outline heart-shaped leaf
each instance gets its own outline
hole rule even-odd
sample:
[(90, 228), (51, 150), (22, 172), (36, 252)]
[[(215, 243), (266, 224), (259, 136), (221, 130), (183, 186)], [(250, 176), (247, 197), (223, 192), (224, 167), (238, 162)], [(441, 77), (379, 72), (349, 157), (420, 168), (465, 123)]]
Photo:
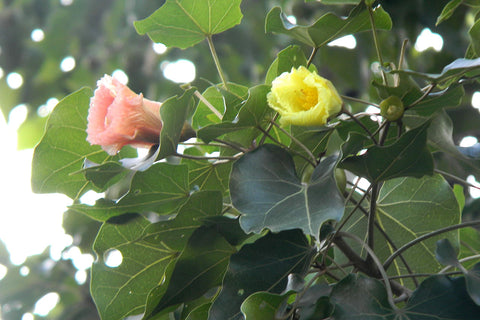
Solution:
[(421, 126), (407, 132), (397, 141), (393, 144), (388, 146), (374, 146), (368, 149), (364, 155), (348, 157), (342, 161), (341, 167), (351, 171), (356, 174), (364, 177), (373, 182), (379, 182), (398, 177), (410, 176), (415, 177), (421, 177), (424, 175), (431, 175), (433, 172), (433, 158), (426, 145), (427, 137), (427, 131), (429, 124), (428, 122)]
[[(331, 13), (327, 13), (310, 26), (302, 26), (291, 23), (279, 7), (275, 7), (267, 14), (265, 26), (266, 32), (282, 33), (287, 35), (312, 47), (320, 47), (340, 37), (363, 31), (370, 30), (371, 26), (369, 18), (369, 14), (363, 3), (353, 9), (347, 18), (343, 19)], [(389, 15), (385, 12), (381, 6), (378, 6), (373, 13), (376, 28), (389, 30), (392, 26), (392, 22)]]
[(259, 291), (265, 291), (273, 293), (282, 293), (287, 283), (287, 276), (292, 273), (305, 274), (309, 267), (315, 250), (311, 247), (303, 234), (298, 229), (275, 234), (271, 233), (252, 244), (246, 245), (237, 253), (231, 256), (230, 263), (223, 282), (222, 290), (210, 309), (209, 316), (210, 320), (242, 319), (240, 308), (243, 301), (252, 294)]
[(337, 188), (334, 175), (337, 157), (333, 156), (324, 159), (315, 169), (309, 182), (304, 183), (297, 177), (293, 160), (287, 151), (275, 145), (266, 144), (245, 155), (234, 164), (231, 175), (230, 184), (230, 191), (233, 205), (242, 213), (240, 220), (241, 225), (245, 232), (252, 232), (260, 233), (265, 227), (275, 232), (298, 228), (318, 239), (320, 227), (326, 220), (339, 220), (342, 216), (344, 208), (344, 199)]
[[(110, 161), (118, 160), (119, 156), (111, 157), (98, 146), (92, 146), (86, 140), (87, 117), (90, 98), (93, 94), (92, 89), (84, 88), (66, 97), (59, 102), (48, 119), (44, 136), (35, 149), (32, 164), (32, 190), (37, 193), (62, 193), (73, 199), (77, 199), (89, 190), (98, 190), (82, 173), (84, 162), (86, 158), (96, 163), (101, 164)], [(123, 156), (128, 154), (127, 149), (121, 151)]]
[(240, 23), (243, 16), (240, 9), (241, 0), (167, 0), (164, 5), (147, 18), (134, 23), (136, 29), (139, 34), (147, 34), (153, 41), (162, 43), (169, 47), (178, 47), (184, 49), (192, 46), (203, 40), (205, 37), (225, 31)]
[(457, 252), (448, 239), (440, 239), (442, 240), (438, 240), (436, 244), (437, 246), (435, 251), (435, 255), (437, 259), (441, 264), (451, 266), (455, 266), (459, 263), (457, 257), (458, 253)]

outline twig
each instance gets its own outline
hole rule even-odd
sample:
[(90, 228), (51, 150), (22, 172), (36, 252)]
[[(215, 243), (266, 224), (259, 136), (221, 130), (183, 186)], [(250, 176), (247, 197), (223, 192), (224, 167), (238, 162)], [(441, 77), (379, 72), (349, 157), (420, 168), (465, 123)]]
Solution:
[(260, 141), (259, 141), (258, 145), (262, 145), (265, 141), (267, 137), (268, 131), (269, 133), (273, 126), (273, 122), (274, 122), (278, 119), (279, 115), (279, 114), (277, 111), (274, 116), (270, 122), (267, 128), (265, 129), (264, 134)]
[(475, 221), (471, 221), (463, 223), (442, 228), (426, 234), (415, 239), (407, 243), (401, 247), (389, 256), (386, 260), (383, 265), (386, 271), (390, 265), (397, 256), (406, 250), (418, 243), (427, 239), (446, 232), (472, 226), (480, 225), (480, 219)]
[(282, 132), (286, 135), (293, 141), (303, 150), (304, 150), (311, 159), (313, 163), (317, 163), (317, 159), (316, 158), (306, 146), (296, 138), (284, 129), (277, 123), (275, 121), (271, 121), (271, 123), (275, 126)]
[(480, 187), (473, 184), (454, 175), (438, 169), (434, 169), (434, 171), (438, 173), (448, 177), (467, 186), (472, 187), (478, 189), (480, 189)]
[(375, 137), (367, 127), (350, 112), (346, 109), (344, 105), (342, 107), (342, 111), (340, 111), (348, 116), (360, 126), (369, 136), (372, 141), (376, 144), (377, 144), (377, 141)]
[(435, 87), (436, 85), (434, 82), (426, 87), (426, 90), (421, 97), (420, 97), (415, 101), (408, 106), (404, 109), (407, 110), (413, 107), (425, 99), (431, 92)]
[(221, 67), (220, 62), (213, 43), (212, 36), (213, 35), (208, 35), (206, 38), (212, 55), (213, 59), (220, 77), (224, 87), (227, 88), (227, 84), (225, 76)]
[(364, 104), (369, 105), (371, 105), (379, 108), (379, 105), (368, 101), (357, 98), (347, 96), (343, 95), (341, 95), (341, 98), (345, 100), (347, 100)]
[[(478, 254), (476, 255), (470, 256), (459, 260), (458, 262), (461, 263), (472, 260), (478, 259), (480, 258), (480, 254)], [(439, 274), (444, 274), (446, 270), (447, 270), (455, 266), (448, 265), (450, 266), (447, 266), (441, 270), (440, 269)], [(466, 270), (462, 270), (463, 273)], [(460, 267), (461, 265), (457, 266)]]
[(223, 117), (223, 116), (205, 97), (197, 90), (195, 90), (194, 95), (208, 107), (221, 121)]
[(363, 241), (355, 235), (348, 233), (340, 232), (336, 234), (340, 237), (346, 237), (351, 239), (362, 245), (369, 255), (377, 267), (384, 281), (389, 303), (393, 310), (397, 310), (397, 308), (394, 301), (392, 289), (388, 276), (382, 264), (379, 259), (375, 254), (373, 250)]
[(307, 62), (307, 69), (310, 66), (315, 56), (318, 51), (319, 48), (318, 47), (314, 47), (312, 50), (311, 54)]
[(379, 62), (381, 66), (380, 68), (383, 80), (384, 80), (384, 84), (388, 86), (388, 81), (385, 73), (383, 69), (384, 63), (383, 64), (383, 59), (380, 51), (380, 47), (378, 41), (375, 23), (372, 6), (370, 5), (369, 4), (368, 9), (369, 15), (371, 27), (372, 27), (372, 33), (375, 47), (379, 61)]

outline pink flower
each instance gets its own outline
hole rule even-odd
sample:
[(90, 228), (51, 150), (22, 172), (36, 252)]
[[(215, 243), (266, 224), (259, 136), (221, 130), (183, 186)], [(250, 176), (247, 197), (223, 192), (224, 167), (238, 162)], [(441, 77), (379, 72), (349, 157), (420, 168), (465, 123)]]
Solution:
[(105, 151), (111, 155), (115, 155), (122, 147), (129, 144), (135, 147), (149, 147), (159, 142), (159, 137), (162, 127), (162, 123), (159, 111), (162, 103), (153, 101), (144, 98), (142, 94), (136, 94), (116, 79), (106, 75), (97, 82), (97, 87), (91, 100), (88, 117), (87, 135), (87, 141), (93, 145), (100, 145)]

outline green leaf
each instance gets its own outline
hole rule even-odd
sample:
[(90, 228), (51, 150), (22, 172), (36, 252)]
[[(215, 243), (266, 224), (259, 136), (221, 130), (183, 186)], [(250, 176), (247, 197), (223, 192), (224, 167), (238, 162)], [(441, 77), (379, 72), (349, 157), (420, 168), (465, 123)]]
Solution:
[[(385, 261), (397, 249), (411, 241), (429, 232), (457, 224), (461, 222), (461, 213), (455, 196), (448, 182), (440, 175), (424, 176), (420, 179), (408, 177), (389, 180), (385, 182), (380, 190), (377, 203), (376, 221), (377, 225), (374, 235), (375, 242), (374, 244), (375, 252), (381, 261)], [(435, 248), (437, 240), (446, 238), (455, 246), (459, 246), (459, 231), (450, 231), (425, 240), (403, 252), (402, 256), (410, 267), (410, 272), (398, 256), (389, 267), (388, 274), (392, 276), (413, 273), (430, 273), (439, 271), (442, 267), (435, 258)], [(367, 233), (367, 219), (365, 214), (357, 211), (346, 224), (345, 229), (363, 239)], [(407, 286), (414, 285), (410, 280), (399, 279), (400, 283)], [(362, 252), (362, 248), (352, 243), (358, 252)], [(347, 213), (353, 209), (353, 205), (346, 207)], [(385, 235), (379, 231), (378, 226), (385, 230)]]
[(467, 290), (471, 299), (479, 306), (480, 306), (480, 263), (475, 265), (473, 269), (468, 271), (465, 275)]
[[(154, 244), (143, 241), (142, 237), (146, 228), (151, 224), (148, 220), (134, 213), (112, 219), (103, 225), (98, 234), (94, 247), (98, 259), (92, 266), (91, 293), (102, 320), (113, 320), (122, 319), (129, 315), (143, 313), (148, 293), (161, 281), (166, 265), (179, 254), (172, 250), (161, 241)], [(123, 259), (121, 264), (114, 268), (107, 266), (105, 262), (108, 254), (112, 250), (117, 250), (121, 252)]]
[(240, 310), (242, 302), (252, 294), (259, 291), (265, 291), (273, 293), (281, 293), (286, 286), (288, 275), (292, 273), (305, 274), (309, 267), (315, 250), (311, 247), (303, 234), (298, 229), (274, 234), (269, 234), (252, 244), (246, 245), (237, 253), (232, 256), (223, 284), (222, 290), (210, 309), (209, 320), (229, 320), (242, 318)]
[(216, 190), (224, 192), (228, 189), (228, 178), (231, 170), (232, 162), (227, 162), (215, 163), (206, 161), (196, 160), (188, 160), (182, 159), (182, 164), (186, 164), (189, 170), (190, 190)]
[(208, 87), (201, 95), (223, 116), (221, 119), (211, 111), (203, 101), (199, 101), (197, 108), (193, 117), (192, 124), (195, 129), (199, 129), (206, 126), (224, 121), (232, 121), (237, 114), (240, 108), (248, 96), (248, 89), (247, 87), (232, 83), (227, 83), (228, 90), (223, 89), (223, 87), (213, 86)]
[(464, 86), (454, 85), (442, 91), (429, 94), (426, 98), (409, 110), (408, 109), (407, 113), (414, 113), (423, 116), (430, 116), (441, 109), (459, 106), (465, 94), (463, 87)]
[(190, 313), (185, 320), (204, 320), (208, 318), (208, 312), (211, 306), (211, 303), (207, 303), (196, 308), (190, 312)]
[(480, 20), (477, 20), (474, 24), (470, 29), (468, 33), (470, 38), (470, 42), (473, 49), (474, 50), (477, 57), (480, 56), (480, 43), (479, 45), (480, 39)]
[(160, 109), (160, 114), (163, 126), (161, 131), (159, 149), (158, 148), (156, 159), (159, 160), (176, 153), (178, 143), (181, 139), (185, 140), (195, 135), (189, 135), (184, 128), (186, 120), (190, 117), (193, 110), (193, 101), (192, 96), (195, 89), (193, 88), (184, 93), (181, 97), (174, 96), (165, 101)]
[(130, 212), (143, 213), (154, 212), (161, 215), (168, 214), (174, 211), (188, 199), (190, 193), (188, 177), (188, 168), (184, 165), (173, 165), (165, 163), (156, 163), (147, 170), (142, 172), (136, 172), (132, 180), (129, 192), (118, 201), (113, 201), (101, 199), (96, 202), (95, 206), (91, 206), (83, 204), (75, 204), (70, 207), (71, 210), (85, 214), (96, 220), (105, 221), (111, 217)]
[[(302, 26), (291, 23), (279, 7), (275, 7), (267, 14), (265, 26), (266, 32), (283, 33), (299, 41), (312, 47), (320, 47), (340, 37), (371, 29), (368, 10), (365, 10), (365, 4), (360, 4), (350, 12), (348, 18), (343, 19), (331, 13), (327, 13), (310, 26)], [(374, 11), (375, 24), (377, 29), (385, 29), (389, 30), (392, 26), (392, 22), (389, 15), (379, 6)]]
[(266, 75), (265, 84), (271, 85), (273, 80), (284, 72), (290, 72), (292, 68), (296, 68), (307, 65), (307, 59), (305, 55), (300, 47), (295, 45), (291, 45), (293, 46), (289, 46), (278, 53), (276, 58), (269, 68)]
[(86, 159), (84, 173), (87, 180), (91, 181), (96, 187), (103, 191), (113, 184), (117, 182), (126, 175), (130, 171), (117, 162), (106, 162), (100, 165), (94, 164), (87, 160)]
[(330, 301), (335, 304), (333, 316), (334, 320), (343, 320), (360, 319), (364, 320), (385, 319), (394, 319), (393, 310), (389, 304), (385, 288), (379, 280), (367, 277), (357, 274), (350, 274), (339, 282), (334, 286), (330, 296)]
[(164, 44), (168, 47), (178, 47), (182, 49), (188, 48), (200, 42), (206, 37), (220, 33), (231, 28), (240, 23), (243, 16), (240, 9), (241, 0), (167, 0), (164, 5), (147, 18), (134, 23), (135, 28), (139, 34), (147, 34), (155, 42), (159, 42)]
[[(190, 236), (201, 224), (201, 219), (221, 214), (221, 195), (217, 192), (199, 192), (192, 195), (189, 200), (180, 210), (175, 219), (152, 224), (148, 220), (137, 214), (129, 214), (113, 218), (104, 224), (100, 230), (94, 245), (94, 249), (99, 259), (94, 264), (92, 268), (91, 292), (103, 320), (114, 320), (121, 319), (130, 314), (138, 314), (144, 312), (147, 296), (162, 280), (167, 267), (182, 251)], [(106, 255), (114, 249), (120, 251), (123, 257), (121, 265), (115, 268), (108, 267), (105, 263)]]
[(459, 264), (457, 257), (458, 253), (457, 252), (448, 239), (442, 239), (437, 241), (436, 246), (435, 255), (438, 261), (442, 264), (446, 266), (455, 266)]
[(35, 149), (32, 164), (32, 190), (37, 193), (62, 193), (75, 200), (89, 190), (98, 190), (93, 184), (86, 179), (82, 172), (84, 162), (87, 157), (92, 161), (101, 164), (109, 161), (118, 159), (118, 156), (112, 158), (98, 146), (91, 146), (86, 140), (87, 118), (90, 98), (93, 94), (92, 89), (84, 88), (60, 100), (47, 122), (45, 134)]
[[(422, 78), (434, 83), (442, 83), (447, 81), (451, 82), (451, 80), (457, 79), (464, 75), (471, 76), (478, 74), (478, 69), (480, 69), (480, 58), (472, 59), (468, 59), (460, 58), (455, 60), (451, 63), (444, 67), (441, 73), (437, 74), (430, 74), (418, 72), (406, 69), (390, 71), (393, 73), (396, 73), (410, 75)], [(471, 72), (475, 71), (475, 73)]]
[(409, 317), (406, 319), (415, 320), (436, 320), (440, 319), (451, 320), (471, 320), (477, 318), (480, 313), (480, 307), (476, 305), (470, 298), (467, 293), (465, 285), (465, 280), (463, 277), (451, 278), (444, 276), (433, 276), (424, 280), (409, 300), (406, 306), (405, 311)]
[[(322, 4), (329, 5), (338, 5), (353, 4), (357, 4), (362, 0), (321, 0)], [(318, 0), (305, 0), (305, 2), (314, 2), (314, 1), (318, 2)]]
[[(480, 255), (480, 232), (473, 228), (462, 228), (460, 231), (460, 236), (461, 244), (460, 249), (459, 260), (471, 256)], [(480, 258), (475, 259), (467, 261), (462, 263), (464, 267), (468, 269), (473, 267), (476, 263), (480, 262)]]
[(277, 311), (281, 305), (287, 298), (286, 296), (277, 294), (273, 294), (268, 292), (256, 292), (248, 297), (242, 304), (241, 307), (242, 314), (245, 316), (245, 320), (270, 319), (276, 319)]
[[(377, 216), (379, 225), (385, 230), (397, 248), (426, 233), (452, 225), (460, 223), (461, 215), (456, 198), (447, 181), (439, 175), (426, 176), (421, 179), (409, 178), (398, 178), (385, 182), (380, 191), (378, 199), (378, 207)], [(430, 272), (434, 270), (439, 270), (441, 266), (437, 263), (434, 252), (435, 241), (441, 238), (449, 239), (451, 243), (458, 246), (459, 236), (456, 230), (424, 241), (403, 253), (405, 259), (415, 273)], [(385, 241), (384, 236), (376, 233), (378, 240), (375, 244), (376, 252), (380, 259), (386, 259), (395, 249)], [(408, 272), (397, 257), (392, 273), (399, 275)]]
[[(234, 253), (235, 249), (218, 233), (212, 228), (201, 227), (192, 234), (185, 248), (179, 257), (176, 263), (171, 276), (168, 282), (168, 286), (165, 291), (161, 296), (150, 295), (147, 305), (147, 311), (144, 319), (152, 319), (157, 315), (162, 314), (162, 310), (168, 307), (193, 300), (200, 297), (213, 287), (220, 285), (229, 262), (230, 255)], [(152, 304), (153, 308), (148, 306)]]
[(207, 143), (211, 141), (215, 138), (225, 134), (241, 130), (262, 127), (267, 123), (267, 115), (274, 113), (268, 106), (266, 96), (270, 89), (270, 86), (264, 85), (260, 85), (249, 89), (249, 96), (245, 103), (239, 112), (237, 121), (226, 121), (218, 124), (214, 124), (203, 128), (198, 131), (198, 137)]
[(334, 177), (334, 171), (336, 164), (336, 156), (325, 158), (315, 169), (310, 182), (304, 183), (297, 177), (293, 160), (287, 151), (275, 145), (266, 144), (253, 151), (246, 154), (235, 163), (232, 170), (230, 181), (230, 191), (233, 205), (242, 213), (240, 220), (241, 225), (245, 232), (252, 232), (260, 233), (265, 227), (275, 232), (298, 228), (318, 239), (321, 225), (328, 220), (339, 220), (343, 214), (344, 206), (343, 197), (337, 189)]
[(459, 5), (464, 1), (462, 0), (452, 0), (447, 3), (447, 4), (443, 9), (441, 13), (437, 18), (436, 25), (437, 26), (442, 22), (450, 18)]
[(429, 124), (428, 122), (421, 126), (406, 132), (398, 141), (391, 145), (387, 146), (374, 146), (368, 149), (364, 155), (348, 157), (341, 162), (341, 167), (346, 169), (373, 182), (379, 182), (398, 177), (410, 176), (415, 177), (421, 177), (424, 175), (431, 175), (433, 172), (433, 158), (426, 145), (427, 135), (427, 131)]

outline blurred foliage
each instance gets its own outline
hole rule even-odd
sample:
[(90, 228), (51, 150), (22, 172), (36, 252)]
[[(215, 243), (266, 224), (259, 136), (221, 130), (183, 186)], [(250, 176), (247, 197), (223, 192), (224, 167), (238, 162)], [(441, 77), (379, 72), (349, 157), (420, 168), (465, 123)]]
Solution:
[[(201, 91), (210, 85), (209, 79), (219, 79), (206, 42), (202, 42), (193, 50), (168, 49), (164, 54), (155, 54), (150, 38), (136, 34), (133, 22), (145, 18), (162, 5), (166, 1), (134, 0), (76, 0), (70, 5), (62, 5), (60, 0), (1, 0), (0, 5), (0, 66), (4, 74), (0, 81), (0, 107), (5, 116), (18, 104), (27, 104), (30, 114), (19, 130), (19, 148), (31, 148), (40, 140), (46, 120), (37, 115), (37, 110), (52, 97), (59, 99), (83, 86), (95, 87), (95, 83), (104, 74), (121, 68), (129, 76), (129, 86), (136, 92), (142, 92), (150, 99), (163, 100), (182, 91), (177, 84), (165, 78), (161, 68), (162, 62), (189, 59), (195, 64), (197, 77), (193, 84)], [(395, 28), (389, 33), (378, 32), (385, 61), (396, 63), (403, 40), (408, 39), (405, 55), (405, 64), (410, 69), (427, 73), (440, 73), (444, 66), (467, 52), (472, 59), (480, 55), (468, 46), (471, 40), (468, 31), (472, 26), (478, 13), (478, 6), (459, 5), (449, 18), (436, 26), (437, 18), (448, 1), (428, 0), (382, 0), (382, 5), (391, 17)], [(244, 17), (240, 25), (214, 37), (216, 47), (226, 75), (240, 85), (263, 84), (267, 68), (280, 50), (295, 42), (283, 35), (264, 34), (264, 18), (272, 7), (280, 5), (287, 14), (296, 16), (298, 24), (307, 24), (328, 11), (347, 16), (352, 6), (329, 6), (314, 2), (298, 0), (243, 0), (241, 6)], [(62, 259), (55, 261), (50, 258), (48, 250), (42, 254), (28, 259), (22, 266), (14, 266), (10, 262), (3, 246), (0, 250), (1, 263), (8, 268), (7, 275), (0, 282), (1, 319), (21, 319), (22, 314), (33, 311), (36, 301), (48, 292), (57, 292), (60, 296), (60, 302), (47, 319), (97, 319), (97, 312), (89, 294), (88, 281), (82, 285), (77, 284), (74, 278), (76, 270), (69, 260)], [(367, 69), (376, 61), (370, 32), (356, 35), (357, 47), (355, 51), (339, 47), (321, 47), (313, 63), (319, 67), (319, 73), (330, 79), (339, 91), (353, 97), (363, 98), (362, 93), (373, 97), (378, 94), (370, 90), (373, 72)], [(480, 138), (480, 114), (471, 105), (472, 94), (479, 88), (476, 80), (464, 84), (466, 93), (459, 107), (446, 110), (454, 124), (453, 139), (456, 145), (466, 135)], [(64, 223), (65, 231), (73, 236), (73, 246), (77, 246), (85, 253), (93, 254), (92, 245), (101, 224), (75, 212), (66, 212)], [(414, 49), (415, 39), (425, 27), (443, 36), (444, 45), (440, 53), (431, 49), (420, 53)], [(451, 159), (443, 154), (438, 162), (460, 177), (465, 178), (470, 173), (461, 166), (451, 166)], [(23, 77), (23, 86), (15, 91), (7, 86), (6, 79), (10, 72), (19, 72)], [(72, 71), (62, 72), (59, 66), (63, 58), (71, 55), (77, 63)], [(466, 211), (470, 220), (478, 213), (478, 201), (467, 198)], [(38, 27), (44, 31), (45, 37), (40, 43), (31, 40), (31, 32)], [(29, 267), (30, 273), (24, 277), (19, 274), (22, 267)], [(353, 103), (354, 111), (361, 111), (365, 106)], [(302, 49), (307, 57), (311, 51), (306, 45)]]

